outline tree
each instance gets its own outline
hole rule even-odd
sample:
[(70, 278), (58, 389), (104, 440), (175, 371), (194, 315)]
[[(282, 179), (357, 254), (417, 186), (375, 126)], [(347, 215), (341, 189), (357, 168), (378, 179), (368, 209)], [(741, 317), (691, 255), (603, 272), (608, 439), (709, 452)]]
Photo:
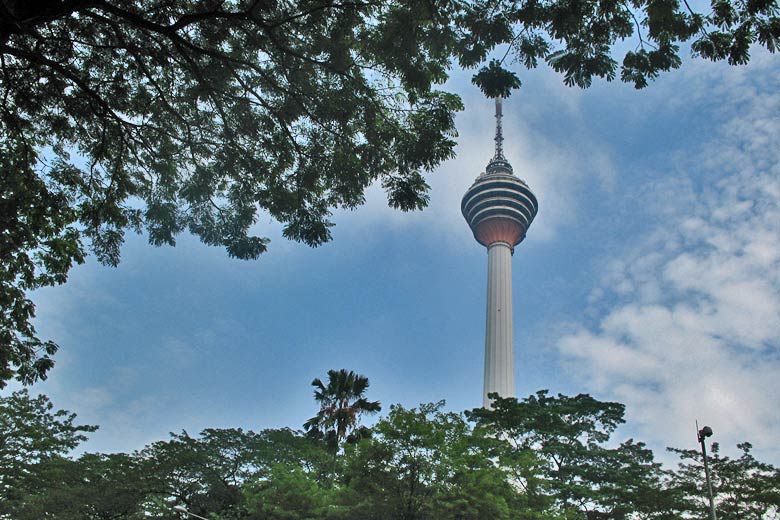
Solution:
[(266, 478), (254, 480), (245, 486), (244, 492), (248, 499), (247, 509), (248, 513), (247, 520), (297, 520), (302, 519), (311, 520), (321, 518), (333, 517), (332, 512), (342, 509), (336, 506), (334, 498), (334, 490), (329, 486), (324, 485), (311, 473), (298, 466), (279, 465), (272, 467)]
[(86, 439), (85, 433), (96, 431), (96, 426), (74, 424), (76, 414), (63, 410), (56, 410), (47, 396), (43, 395), (31, 398), (27, 390), (19, 390), (6, 397), (0, 397), (0, 518), (7, 514), (12, 505), (24, 497), (42, 483), (38, 471), (41, 464), (57, 459), (71, 451)]
[[(761, 520), (769, 518), (777, 518), (780, 514), (780, 468), (759, 461), (751, 454), (752, 444), (745, 442), (736, 446), (742, 452), (739, 458), (734, 459), (721, 455), (718, 443), (712, 443), (708, 459), (718, 518), (722, 520)], [(709, 505), (703, 466), (702, 453), (698, 450), (667, 448), (680, 457), (680, 463), (673, 475), (673, 485), (683, 497), (684, 511), (692, 518), (709, 518)]]
[(176, 505), (183, 505), (191, 512), (206, 517), (213, 515), (223, 519), (256, 518), (258, 499), (269, 482), (273, 483), (281, 474), (302, 472), (318, 483), (326, 482), (327, 466), (332, 458), (317, 443), (297, 432), (289, 429), (267, 430), (258, 433), (233, 428), (229, 429), (205, 429), (196, 438), (184, 432), (171, 435), (171, 440), (152, 443), (134, 455), (145, 477), (148, 490), (144, 507), (144, 516), (165, 519), (178, 518), (172, 508)]
[(601, 402), (586, 394), (571, 397), (560, 394), (554, 398), (543, 390), (520, 401), (513, 398), (501, 398), (492, 393), (494, 409), (474, 409), (466, 415), (490, 434), (504, 441), (504, 448), (499, 455), (500, 464), (515, 471), (516, 481), (534, 507), (553, 506), (568, 518), (676, 518), (672, 493), (664, 490), (664, 477), (660, 464), (654, 462), (653, 452), (642, 443), (629, 439), (613, 449), (606, 446), (616, 428), (624, 422), (624, 405), (613, 402)]
[[(480, 68), (473, 80), (488, 97), (507, 96), (521, 81), (502, 65), (509, 56), (528, 69), (545, 60), (569, 85), (589, 86), (593, 77), (615, 79), (619, 67), (612, 50), (617, 42), (634, 37), (639, 44), (622, 58), (620, 78), (641, 88), (663, 71), (680, 66), (679, 43), (691, 40), (694, 54), (735, 64), (746, 63), (753, 41), (774, 52), (780, 32), (776, 0), (713, 0), (711, 13), (699, 13), (675, 0), (494, 0), (351, 2), (272, 0), (235, 0), (195, 2), (188, 0), (6, 0), (0, 3), (0, 286), (0, 385), (14, 376), (26, 384), (47, 376), (57, 344), (39, 339), (31, 323), (35, 308), (26, 291), (65, 282), (71, 265), (82, 262), (89, 248), (101, 262), (115, 266), (126, 231), (146, 232), (152, 245), (174, 244), (178, 234), (186, 230), (238, 258), (255, 259), (267, 249), (268, 239), (250, 231), (261, 213), (283, 223), (285, 237), (315, 246), (330, 240), (331, 210), (360, 206), (366, 187), (377, 181), (387, 190), (389, 205), (405, 211), (426, 206), (428, 186), (423, 175), (452, 156), (455, 143), (454, 113), (463, 107), (457, 95), (436, 90), (453, 66)], [(505, 57), (484, 64), (498, 50)]]
[(84, 454), (76, 461), (61, 456), (39, 463), (35, 469), (35, 483), (26, 487), (25, 494), (12, 505), (10, 517), (16, 520), (38, 520), (42, 518), (56, 518), (60, 520), (141, 520), (146, 517), (144, 513), (144, 503), (154, 490), (149, 479), (141, 470), (140, 461), (130, 455), (119, 453), (115, 454)]
[(147, 446), (136, 455), (142, 462), (143, 470), (153, 483), (146, 511), (148, 517), (171, 519), (178, 517), (172, 510), (173, 505), (182, 505), (195, 514), (207, 517), (212, 513), (230, 518), (244, 509), (245, 499), (242, 490), (243, 483), (258, 471), (262, 462), (257, 456), (264, 442), (263, 435), (240, 429), (206, 429), (197, 437), (192, 437), (185, 430), (180, 434), (172, 434), (170, 440), (155, 442)]
[(328, 384), (326, 385), (317, 377), (311, 383), (315, 388), (314, 397), (320, 407), (318, 413), (304, 424), (304, 427), (311, 436), (324, 439), (333, 452), (337, 452), (341, 443), (345, 441), (355, 441), (368, 434), (368, 429), (359, 428), (359, 420), (363, 415), (377, 413), (382, 409), (379, 401), (369, 401), (364, 397), (369, 385), (368, 378), (345, 369), (328, 371)]
[[(230, 0), (225, 2), (76, 0), (63, 2), (9, 0), (0, 6), (0, 153), (2, 170), (0, 273), (3, 381), (14, 375), (26, 384), (45, 376), (57, 345), (39, 340), (30, 322), (35, 308), (25, 294), (30, 289), (65, 282), (70, 267), (86, 255), (84, 239), (100, 262), (115, 266), (126, 230), (146, 231), (152, 244), (174, 244), (176, 235), (187, 229), (207, 244), (223, 246), (231, 257), (254, 259), (266, 250), (268, 239), (250, 234), (259, 210), (285, 225), (284, 236), (315, 246), (330, 239), (330, 209), (362, 205), (364, 188), (378, 179), (387, 190), (391, 206), (407, 211), (427, 204), (427, 184), (421, 175), (452, 155), (454, 131), (453, 113), (462, 107), (458, 97), (431, 89), (431, 84), (445, 81), (451, 47), (448, 25), (425, 23), (427, 8), (395, 4)], [(456, 14), (444, 6), (433, 13), (439, 18)], [(406, 31), (410, 22), (419, 29)]]
[(264, 430), (259, 434), (260, 440), (255, 450), (255, 463), (258, 469), (252, 478), (271, 479), (270, 475), (276, 468), (281, 467), (293, 470), (299, 469), (321, 483), (330, 482), (329, 474), (332, 466), (332, 455), (323, 449), (322, 444), (302, 432), (285, 428)]
[[(180, 517), (172, 507), (183, 504), (188, 510), (205, 517), (215, 516), (224, 520), (273, 518), (285, 518), (273, 512), (304, 511), (305, 505), (317, 500), (302, 483), (310, 482), (314, 489), (322, 489), (321, 503), (327, 498), (325, 467), (332, 457), (317, 443), (297, 432), (288, 429), (263, 431), (259, 433), (237, 429), (205, 429), (197, 438), (184, 433), (172, 435), (170, 440), (155, 442), (132, 454), (84, 454), (77, 461), (58, 456), (34, 464), (21, 486), (16, 482), (14, 500), (0, 506), (0, 519), (4, 513), (15, 520), (54, 518), (66, 520), (140, 520), (147, 518), (174, 520)], [(291, 503), (297, 492), (300, 496), (300, 504)]]
[(389, 414), (374, 426), (372, 437), (348, 447), (342, 501), (351, 505), (347, 518), (359, 518), (412, 520), (423, 519), (451, 520), (506, 519), (530, 512), (522, 507), (522, 499), (511, 484), (508, 473), (493, 463), (491, 453), (495, 440), (474, 432), (462, 414), (442, 411), (444, 401), (409, 409), (396, 405), (392, 406)]

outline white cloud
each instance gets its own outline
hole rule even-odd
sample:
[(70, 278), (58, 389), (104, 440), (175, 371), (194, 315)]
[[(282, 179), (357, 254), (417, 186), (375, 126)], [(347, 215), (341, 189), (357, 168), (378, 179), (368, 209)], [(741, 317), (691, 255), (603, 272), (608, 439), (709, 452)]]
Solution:
[(600, 284), (594, 288), (590, 301), (596, 311), (594, 325), (581, 325), (557, 341), (564, 364), (593, 391), (628, 404), (628, 417), (640, 436), (658, 446), (690, 446), (694, 441), (694, 419), (712, 425), (718, 441), (727, 448), (747, 439), (755, 444), (759, 453), (776, 462), (780, 457), (776, 442), (780, 435), (780, 311), (780, 154), (774, 140), (780, 133), (778, 81), (771, 62), (759, 56), (749, 70), (694, 66), (681, 80), (698, 86), (690, 98), (700, 103), (709, 96), (718, 101), (712, 112), (720, 123), (701, 142), (700, 149), (670, 155), (671, 176), (653, 181), (642, 189), (648, 194), (647, 213), (659, 226), (646, 236), (638, 237), (631, 250), (606, 268)]

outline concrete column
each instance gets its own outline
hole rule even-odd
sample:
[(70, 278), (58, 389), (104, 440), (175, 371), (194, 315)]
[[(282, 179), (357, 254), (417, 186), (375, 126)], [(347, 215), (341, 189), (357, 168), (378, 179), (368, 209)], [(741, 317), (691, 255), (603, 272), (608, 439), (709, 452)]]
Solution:
[(494, 242), (488, 246), (487, 318), (486, 323), (485, 364), (483, 406), (488, 409), (490, 401), (487, 397), (488, 393), (496, 392), (502, 397), (515, 397), (514, 372), (513, 324), (512, 293), (512, 278), (511, 265), (512, 253), (509, 244), (502, 242)]

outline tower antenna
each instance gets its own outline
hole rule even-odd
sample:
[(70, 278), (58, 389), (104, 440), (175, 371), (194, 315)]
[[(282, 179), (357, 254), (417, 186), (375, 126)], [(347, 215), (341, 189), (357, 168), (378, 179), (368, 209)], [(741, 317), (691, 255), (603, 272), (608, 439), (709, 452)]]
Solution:
[(502, 130), (502, 97), (495, 97), (495, 116), (496, 120), (495, 143), (495, 154), (493, 159), (494, 161), (499, 160), (504, 161), (506, 160), (503, 154), (503, 139), (504, 141)]

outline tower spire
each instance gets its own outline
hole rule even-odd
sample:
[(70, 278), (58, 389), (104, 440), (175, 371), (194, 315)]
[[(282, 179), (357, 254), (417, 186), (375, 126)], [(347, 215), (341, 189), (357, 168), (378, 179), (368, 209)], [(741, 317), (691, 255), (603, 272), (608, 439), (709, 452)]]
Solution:
[(495, 116), (496, 120), (495, 143), (495, 154), (486, 167), (486, 174), (496, 173), (513, 174), (513, 169), (505, 157), (503, 151), (503, 142), (502, 119), (503, 115), (502, 108), (502, 98), (498, 96), (495, 100)]
[(496, 120), (495, 141), (495, 154), (492, 161), (506, 160), (503, 154), (503, 139), (504, 141), (502, 130), (502, 97), (495, 97), (495, 116)]

